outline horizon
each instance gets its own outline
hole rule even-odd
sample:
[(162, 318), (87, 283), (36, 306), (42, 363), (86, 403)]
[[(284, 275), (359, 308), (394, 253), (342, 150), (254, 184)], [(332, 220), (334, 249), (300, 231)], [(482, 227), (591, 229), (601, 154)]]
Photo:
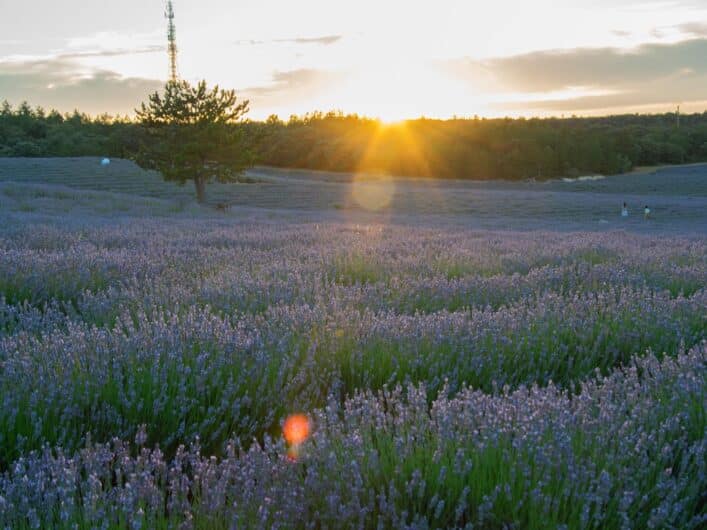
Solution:
[[(317, 116), (324, 118), (355, 118), (363, 121), (367, 120), (377, 122), (384, 127), (392, 126), (419, 121), (490, 121), (499, 120), (527, 121), (538, 120), (542, 121), (585, 120), (598, 120), (621, 117), (646, 117), (675, 116), (677, 110), (658, 112), (618, 112), (614, 114), (581, 115), (577, 114), (565, 115), (522, 115), (512, 116), (508, 115), (488, 116), (483, 115), (439, 117), (423, 115), (398, 119), (385, 119), (378, 116), (371, 116), (354, 112), (347, 113), (339, 109), (321, 110), (316, 109), (299, 114), (292, 114), (288, 116), (271, 115), (263, 117), (254, 118), (248, 115), (244, 116), (243, 123), (265, 123), (273, 116), (285, 124), (293, 120), (304, 120)], [(83, 111), (79, 108), (64, 111), (51, 107), (47, 108), (41, 105), (35, 105), (30, 101), (21, 101), (16, 104), (5, 100), (0, 100), (0, 105), (6, 102), (10, 104), (11, 111), (16, 112), (22, 104), (27, 104), (33, 112), (40, 109), (47, 115), (52, 112), (57, 112), (66, 119), (76, 113), (93, 121), (107, 118), (109, 124), (126, 120), (131, 123), (139, 123), (133, 114), (113, 114), (105, 112), (96, 114)], [(707, 114), (707, 108), (686, 113), (681, 107), (679, 114), (681, 119)]]
[[(239, 98), (251, 100), (249, 118), (256, 122), (275, 114), (285, 121), (292, 115), (336, 111), (391, 123), (422, 118), (434, 119), (595, 117), (628, 114), (665, 114), (681, 108), (681, 114), (702, 113), (707, 109), (707, 64), (707, 6), (697, 0), (569, 0), (558, 9), (551, 0), (540, 0), (532, 5), (515, 0), (501, 0), (477, 10), (460, 0), (445, 0), (433, 8), (423, 2), (395, 0), (379, 6), (370, 0), (333, 6), (321, 0), (305, 0), (296, 6), (274, 1), (245, 1), (236, 6), (220, 0), (198, 2), (179, 0), (175, 3), (179, 78), (192, 82), (201, 79), (236, 91)], [(0, 98), (16, 106), (23, 101), (65, 113), (76, 109), (92, 116), (105, 114), (130, 116), (148, 94), (162, 88), (168, 77), (164, 2), (155, 0), (148, 9), (135, 0), (107, 6), (79, 0), (70, 0), (59, 5), (43, 0), (31, 0), (12, 7), (16, 24), (3, 29), (0, 44)], [(77, 13), (58, 29), (53, 22), (67, 12)], [(43, 37), (27, 39), (32, 32)]]

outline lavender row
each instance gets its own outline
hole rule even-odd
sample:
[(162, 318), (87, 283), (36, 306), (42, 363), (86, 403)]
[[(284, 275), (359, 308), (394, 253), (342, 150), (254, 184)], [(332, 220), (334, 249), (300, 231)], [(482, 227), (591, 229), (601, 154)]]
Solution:
[(707, 484), (707, 435), (705, 385), (707, 344), (674, 359), (638, 358), (606, 377), (589, 378), (574, 395), (553, 385), (525, 387), (495, 395), (465, 388), (452, 399), (441, 396), (431, 402), (423, 387), (397, 387), (377, 393), (363, 391), (340, 405), (335, 400), (312, 414), (314, 432), (293, 460), (277, 437), (244, 449), (234, 440), (220, 459), (203, 453), (198, 444), (180, 447), (171, 460), (159, 450), (146, 447), (146, 433), (140, 429), (133, 444), (116, 439), (106, 444), (89, 443), (74, 455), (48, 449), (18, 459), (0, 479), (0, 525), (9, 528), (420, 528), (699, 528), (707, 522), (702, 503)]
[(0, 326), (7, 332), (28, 328), (17, 308), (23, 304), (99, 325), (112, 325), (119, 313), (207, 304), (219, 313), (262, 312), (275, 305), (332, 305), (401, 313), (452, 311), (468, 307), (497, 307), (549, 291), (567, 294), (598, 291), (610, 287), (645, 288), (690, 296), (707, 284), (707, 248), (702, 240), (650, 238), (617, 234), (600, 235), (502, 234), (468, 231), (441, 233), (427, 229), (329, 227), (260, 225), (232, 228), (214, 222), (195, 221), (189, 225), (163, 226), (146, 223), (127, 223), (118, 228), (64, 229), (48, 226), (10, 232), (0, 242), (0, 298), (15, 309), (0, 310)]
[(146, 425), (150, 444), (158, 443), (170, 454), (177, 445), (200, 435), (207, 449), (218, 453), (233, 435), (245, 442), (272, 431), (288, 409), (311, 410), (333, 397), (341, 401), (359, 391), (410, 383), (422, 385), (433, 397), (444, 388), (452, 395), (467, 385), (492, 393), (505, 386), (555, 383), (568, 389), (597, 370), (606, 372), (649, 350), (674, 355), (705, 338), (707, 293), (704, 289), (688, 298), (643, 290), (623, 289), (566, 297), (553, 292), (499, 308), (410, 315), (325, 306), (275, 306), (263, 314), (222, 316), (205, 307), (193, 306), (179, 310), (120, 315), (112, 329), (73, 321), (37, 334), (21, 332), (0, 338), (0, 463), (6, 466), (19, 456), (48, 443), (73, 450), (82, 446), (89, 431), (97, 441), (133, 437), (140, 425)]

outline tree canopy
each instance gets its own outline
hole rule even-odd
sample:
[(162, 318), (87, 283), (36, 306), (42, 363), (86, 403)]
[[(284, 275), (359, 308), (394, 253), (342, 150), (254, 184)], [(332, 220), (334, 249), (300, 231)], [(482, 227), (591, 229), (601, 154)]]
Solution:
[(136, 111), (137, 122), (140, 126), (139, 145), (133, 158), (142, 168), (158, 170), (165, 179), (184, 183), (190, 180), (194, 182), (198, 202), (205, 202), (205, 184), (214, 180), (225, 182), (238, 180), (244, 169), (251, 165), (254, 158), (245, 136), (245, 130), (237, 126), (248, 111), (248, 100), (239, 102), (234, 90), (222, 90), (217, 86), (209, 89), (204, 80), (193, 86), (185, 81), (171, 81), (166, 84), (164, 93), (155, 92)]

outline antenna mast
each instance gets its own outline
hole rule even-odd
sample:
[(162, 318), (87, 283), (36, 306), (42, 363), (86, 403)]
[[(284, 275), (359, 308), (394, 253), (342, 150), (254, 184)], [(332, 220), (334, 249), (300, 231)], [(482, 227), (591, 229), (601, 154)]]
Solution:
[(168, 50), (170, 65), (169, 63), (170, 73), (170, 82), (176, 82), (178, 78), (177, 71), (177, 55), (176, 34), (176, 30), (174, 22), (174, 12), (172, 0), (168, 0), (165, 15), (168, 21)]

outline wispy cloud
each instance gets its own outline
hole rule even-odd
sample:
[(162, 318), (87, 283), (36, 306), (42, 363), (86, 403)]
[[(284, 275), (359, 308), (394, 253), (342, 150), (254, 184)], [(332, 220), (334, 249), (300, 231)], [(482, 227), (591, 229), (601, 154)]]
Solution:
[(166, 47), (162, 45), (152, 45), (134, 48), (102, 49), (67, 51), (60, 51), (53, 53), (39, 56), (25, 55), (15, 55), (0, 57), (0, 64), (7, 63), (39, 63), (47, 61), (67, 61), (101, 57), (115, 57), (156, 53), (165, 51)]
[(313, 69), (299, 69), (297, 70), (278, 72), (273, 73), (271, 83), (267, 85), (248, 88), (244, 90), (245, 93), (258, 96), (271, 95), (278, 93), (286, 93), (290, 94), (304, 90), (319, 89), (342, 78), (342, 74), (325, 70)]
[[(271, 82), (265, 85), (250, 87), (241, 91), (242, 95), (251, 100), (252, 108), (281, 108), (291, 106), (298, 109), (307, 102), (312, 101), (318, 97), (336, 89), (346, 78), (346, 73), (320, 69), (299, 69), (288, 71), (280, 71), (272, 74)], [(305, 111), (318, 109), (315, 102), (310, 108), (302, 109)]]
[(289, 43), (304, 44), (311, 44), (330, 45), (335, 43), (342, 39), (342, 35), (327, 35), (329, 36), (313, 37), (302, 37), (291, 39), (279, 39), (275, 42)]
[(77, 51), (75, 52), (61, 53), (56, 56), (59, 59), (77, 59), (93, 57), (110, 57), (145, 54), (164, 52), (167, 48), (163, 45), (151, 45), (138, 48), (109, 49)]
[(91, 34), (79, 36), (74, 36), (66, 41), (66, 51), (105, 50), (124, 50), (149, 48), (162, 43), (166, 39), (162, 30), (149, 32), (134, 33), (111, 31), (103, 31)]
[(318, 45), (329, 46), (339, 41), (344, 37), (341, 35), (324, 35), (326, 36), (310, 37), (278, 38), (279, 39), (261, 40), (242, 40), (236, 41), (236, 45), (247, 45), (251, 46), (269, 44), (275, 43), (280, 44), (289, 44)]

